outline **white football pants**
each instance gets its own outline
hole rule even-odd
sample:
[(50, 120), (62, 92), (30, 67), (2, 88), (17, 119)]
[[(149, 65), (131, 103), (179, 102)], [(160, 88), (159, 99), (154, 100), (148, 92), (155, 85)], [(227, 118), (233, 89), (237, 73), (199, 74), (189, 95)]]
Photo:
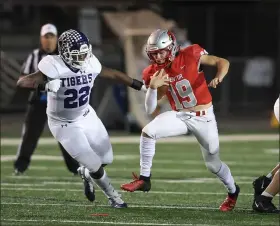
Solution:
[(186, 112), (168, 111), (163, 113), (159, 115), (152, 121), (144, 127), (142, 131), (155, 140), (160, 138), (176, 136), (187, 134), (188, 131), (191, 131), (199, 142), (200, 146), (206, 166), (210, 171), (214, 173), (218, 172), (221, 167), (221, 162), (219, 156), (219, 138), (216, 120), (214, 115), (213, 106), (211, 106), (207, 111), (206, 115), (200, 116), (195, 116), (195, 113)]
[(70, 123), (58, 121), (48, 117), (48, 124), (51, 132), (56, 140), (62, 144), (62, 145), (70, 155), (82, 165), (89, 169), (90, 172), (96, 172), (100, 168), (101, 164), (108, 164), (112, 163), (113, 159), (113, 155), (112, 148), (109, 138), (109, 136), (103, 124), (96, 114), (96, 113), (90, 105), (85, 111), (84, 115), (80, 116), (76, 121)]

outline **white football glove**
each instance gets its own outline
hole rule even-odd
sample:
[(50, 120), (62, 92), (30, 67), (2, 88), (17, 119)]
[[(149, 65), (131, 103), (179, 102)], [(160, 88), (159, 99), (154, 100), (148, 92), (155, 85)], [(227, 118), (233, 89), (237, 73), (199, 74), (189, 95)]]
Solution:
[(62, 81), (59, 79), (55, 79), (53, 80), (52, 80), (47, 83), (46, 82), (45, 89), (45, 90), (49, 92), (53, 92), (56, 93), (59, 89), (61, 85)]
[(142, 92), (146, 93), (147, 91), (147, 89), (145, 85), (142, 85), (141, 90)]

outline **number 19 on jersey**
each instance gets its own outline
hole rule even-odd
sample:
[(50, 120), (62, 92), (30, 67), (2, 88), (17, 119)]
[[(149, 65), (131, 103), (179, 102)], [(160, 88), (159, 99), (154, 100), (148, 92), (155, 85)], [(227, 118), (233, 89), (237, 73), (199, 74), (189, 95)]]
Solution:
[(194, 94), (191, 86), (189, 81), (187, 79), (183, 79), (173, 84), (171, 84), (170, 87), (169, 91), (175, 103), (175, 106), (177, 110), (184, 109), (196, 106), (197, 102), (197, 100)]

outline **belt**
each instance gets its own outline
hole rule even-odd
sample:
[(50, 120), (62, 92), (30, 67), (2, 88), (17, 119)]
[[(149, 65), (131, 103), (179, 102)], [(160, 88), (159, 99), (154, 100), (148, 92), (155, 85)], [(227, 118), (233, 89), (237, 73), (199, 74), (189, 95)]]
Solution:
[(202, 110), (200, 111), (193, 112), (197, 115), (195, 116), (202, 116), (207, 114), (207, 110)]
[(179, 110), (179, 112), (184, 112), (188, 114), (190, 114), (194, 116), (202, 116), (207, 114), (207, 110), (193, 111), (189, 111)]

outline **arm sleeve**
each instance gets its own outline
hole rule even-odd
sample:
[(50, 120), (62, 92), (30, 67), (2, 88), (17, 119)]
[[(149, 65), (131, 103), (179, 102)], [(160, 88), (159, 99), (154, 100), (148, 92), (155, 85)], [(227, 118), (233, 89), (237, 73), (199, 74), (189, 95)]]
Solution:
[(26, 75), (31, 73), (31, 69), (33, 61), (33, 53), (30, 53), (27, 58), (25, 62), (23, 64), (21, 68), (21, 75)]
[(51, 58), (53, 57), (49, 55), (45, 57), (39, 62), (38, 67), (39, 70), (50, 79), (55, 79), (59, 78), (59, 74), (57, 68), (55, 67), (55, 63), (53, 58)]
[(148, 88), (145, 99), (145, 109), (148, 114), (152, 114), (155, 110), (157, 106), (157, 89), (154, 89)]

